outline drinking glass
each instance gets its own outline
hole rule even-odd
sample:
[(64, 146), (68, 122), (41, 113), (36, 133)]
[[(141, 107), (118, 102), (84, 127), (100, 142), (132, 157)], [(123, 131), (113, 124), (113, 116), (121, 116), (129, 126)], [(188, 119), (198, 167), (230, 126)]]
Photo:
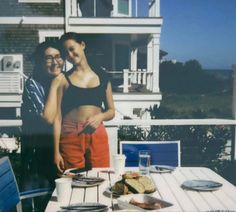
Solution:
[(113, 164), (115, 172), (116, 175), (120, 175), (124, 174), (125, 170), (125, 164), (126, 156), (122, 154), (114, 154), (113, 157)]
[(70, 199), (72, 190), (71, 182), (72, 184), (72, 178), (57, 178), (59, 179), (55, 179), (56, 188), (57, 196), (57, 200), (58, 202), (62, 202), (64, 204), (69, 204)]
[(141, 175), (147, 175), (149, 174), (150, 160), (150, 151), (145, 150), (141, 150), (140, 152), (139, 150), (139, 171)]

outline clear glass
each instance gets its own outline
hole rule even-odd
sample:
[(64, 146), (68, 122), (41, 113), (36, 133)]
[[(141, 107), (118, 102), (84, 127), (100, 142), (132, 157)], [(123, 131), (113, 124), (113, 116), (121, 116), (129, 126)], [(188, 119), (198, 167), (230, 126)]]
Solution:
[(141, 175), (149, 175), (150, 159), (150, 151), (145, 150), (141, 150), (140, 152), (139, 150), (139, 171)]

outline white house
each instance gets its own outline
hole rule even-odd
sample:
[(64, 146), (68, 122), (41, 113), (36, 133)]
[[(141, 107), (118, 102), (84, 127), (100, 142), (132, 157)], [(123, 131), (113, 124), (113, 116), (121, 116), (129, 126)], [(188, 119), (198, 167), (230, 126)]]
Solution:
[[(159, 83), (159, 67), (160, 37), (162, 22), (160, 15), (160, 0), (2, 0), (0, 11), (0, 60), (1, 65), (0, 74), (0, 80), (9, 79), (14, 79), (15, 87), (12, 91), (12, 83), (0, 84), (0, 96), (5, 98), (0, 98), (0, 122), (5, 125), (10, 126), (10, 124), (17, 125), (21, 125), (19, 111), (23, 86), (22, 81), (23, 76), (31, 74), (32, 68), (29, 58), (37, 45), (41, 42), (47, 39), (57, 39), (65, 32), (71, 31), (85, 34), (92, 38), (87, 42), (89, 63), (100, 66), (110, 74), (112, 81), (116, 112), (115, 120), (130, 119), (145, 119), (149, 118), (149, 113), (145, 110), (155, 104), (159, 105), (162, 97), (160, 92)], [(8, 124), (6, 123), (5, 118), (1, 117), (1, 109), (10, 108), (16, 109), (14, 121), (7, 119)], [(110, 134), (116, 138), (117, 128), (110, 128)]]
[[(160, 0), (54, 0), (20, 0), (16, 3), (12, 0), (8, 1), (4, 0), (5, 7), (1, 7), (0, 26), (0, 32), (5, 43), (4, 37), (8, 31), (8, 39), (13, 36), (16, 47), (11, 44), (0, 47), (0, 54), (3, 53), (7, 55), (13, 53), (23, 54), (23, 71), (26, 75), (31, 72), (28, 57), (36, 45), (46, 39), (54, 39), (61, 36), (65, 32), (73, 31), (86, 34), (92, 37), (93, 42), (88, 44), (90, 48), (89, 54), (90, 62), (97, 63), (107, 71), (112, 76), (115, 105), (117, 110), (116, 119), (123, 119), (124, 117), (135, 118), (146, 118), (145, 109), (155, 104), (160, 105), (161, 95), (159, 87), (159, 62), (160, 38), (162, 19), (160, 16)], [(23, 46), (27, 46), (26, 38), (27, 34), (31, 40), (29, 44), (33, 43), (27, 53)], [(23, 32), (25, 33), (24, 40), (17, 38), (22, 36)], [(13, 7), (16, 7), (13, 13)]]

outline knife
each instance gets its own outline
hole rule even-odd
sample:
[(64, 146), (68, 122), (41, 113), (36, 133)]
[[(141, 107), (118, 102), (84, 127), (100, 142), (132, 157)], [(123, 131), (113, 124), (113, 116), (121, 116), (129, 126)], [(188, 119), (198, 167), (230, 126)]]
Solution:
[(172, 171), (176, 168), (174, 167), (169, 166), (165, 166), (163, 165), (164, 166), (161, 165), (157, 166), (159, 165), (155, 165), (155, 169), (158, 170), (171, 170)]
[(92, 169), (92, 167), (86, 167), (82, 168), (79, 168), (68, 171), (74, 174), (79, 174), (79, 173), (88, 171)]

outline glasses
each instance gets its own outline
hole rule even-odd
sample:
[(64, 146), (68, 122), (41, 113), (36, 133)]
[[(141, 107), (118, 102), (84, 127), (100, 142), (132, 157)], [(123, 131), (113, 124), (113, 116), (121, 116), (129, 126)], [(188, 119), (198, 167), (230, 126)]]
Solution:
[(54, 56), (49, 55), (44, 57), (46, 58), (45, 59), (47, 63), (50, 63), (54, 62), (55, 59), (57, 62), (60, 62), (62, 59), (61, 55), (57, 55), (53, 57)]

